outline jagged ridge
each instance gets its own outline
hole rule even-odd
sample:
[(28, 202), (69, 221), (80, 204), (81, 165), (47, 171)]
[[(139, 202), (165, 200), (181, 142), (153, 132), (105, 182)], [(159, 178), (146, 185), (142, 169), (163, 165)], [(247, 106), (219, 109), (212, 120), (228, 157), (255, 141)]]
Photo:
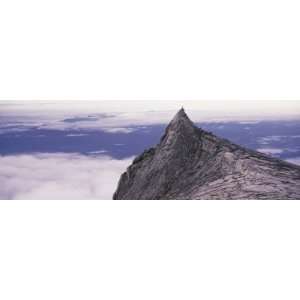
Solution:
[(182, 107), (178, 112), (167, 127), (165, 133), (156, 147), (145, 151), (134, 160), (132, 164), (121, 177), (113, 199), (300, 199), (300, 167), (265, 155), (261, 153), (241, 147), (226, 140), (218, 137), (195, 126), (188, 117)]

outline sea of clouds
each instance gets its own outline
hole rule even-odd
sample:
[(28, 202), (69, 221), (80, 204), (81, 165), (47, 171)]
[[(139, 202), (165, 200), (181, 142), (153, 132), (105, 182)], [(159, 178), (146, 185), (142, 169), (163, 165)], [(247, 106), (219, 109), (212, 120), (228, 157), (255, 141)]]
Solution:
[[(120, 176), (132, 162), (132, 158), (117, 160), (105, 155), (104, 151), (100, 150), (88, 156), (79, 154), (58, 153), (54, 154), (44, 153), (32, 153), (24, 155), (14, 155), (0, 156), (0, 199), (111, 199), (117, 185)], [(36, 129), (79, 130), (78, 134), (73, 133), (68, 136), (84, 135), (86, 130), (99, 130), (111, 133), (129, 133), (136, 130), (135, 126), (141, 126), (157, 124), (167, 124), (181, 106), (183, 102), (133, 102), (128, 101), (124, 102), (100, 101), (96, 103), (76, 102), (39, 102), (35, 103), (23, 102), (0, 102), (0, 134), (11, 133), (18, 135), (27, 130)], [(225, 121), (237, 121), (243, 124), (251, 124), (263, 120), (300, 119), (299, 111), (300, 102), (258, 102), (260, 109), (252, 101), (248, 103), (228, 102), (185, 102), (184, 105), (191, 119), (196, 122)], [(258, 150), (269, 154), (280, 154), (283, 150), (278, 148), (274, 149), (268, 146), (270, 141), (277, 141), (283, 136), (262, 137), (261, 146)], [(289, 159), (290, 162), (299, 164), (299, 157)]]
[(0, 189), (0, 199), (112, 199), (113, 194), (116, 189), (120, 176), (132, 162), (132, 158), (121, 160), (112, 159), (111, 157), (101, 155), (89, 156), (78, 154), (55, 153), (55, 154), (42, 153), (40, 154), (16, 155), (0, 156), (0, 180), (1, 184)]

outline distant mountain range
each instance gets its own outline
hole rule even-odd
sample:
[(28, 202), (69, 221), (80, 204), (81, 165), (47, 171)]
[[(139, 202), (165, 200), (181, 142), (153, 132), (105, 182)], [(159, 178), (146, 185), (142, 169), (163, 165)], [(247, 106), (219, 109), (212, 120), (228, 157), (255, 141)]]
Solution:
[(114, 195), (113, 199), (236, 199), (300, 199), (300, 167), (296, 165), (271, 157), (259, 152), (245, 148), (197, 127), (190, 120), (182, 108), (167, 127), (165, 133), (156, 147), (145, 151), (133, 161), (132, 165), (122, 175), (119, 181), (118, 187)]

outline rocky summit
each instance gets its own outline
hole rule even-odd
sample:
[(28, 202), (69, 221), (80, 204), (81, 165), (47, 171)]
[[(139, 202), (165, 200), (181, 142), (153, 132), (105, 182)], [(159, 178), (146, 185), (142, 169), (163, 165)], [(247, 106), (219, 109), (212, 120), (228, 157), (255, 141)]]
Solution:
[(122, 175), (113, 198), (122, 200), (129, 199), (205, 199), (209, 200), (216, 199), (300, 199), (300, 167), (295, 165), (240, 146), (218, 137), (195, 126), (188, 117), (182, 107), (175, 116), (168, 126), (158, 145), (145, 151), (137, 157)]

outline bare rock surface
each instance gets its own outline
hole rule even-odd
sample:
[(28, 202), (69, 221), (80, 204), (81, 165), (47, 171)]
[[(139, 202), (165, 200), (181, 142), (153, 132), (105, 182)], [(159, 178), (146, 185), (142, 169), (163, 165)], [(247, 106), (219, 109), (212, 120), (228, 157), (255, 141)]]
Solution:
[(193, 199), (300, 199), (300, 167), (249, 149), (234, 144), (227, 140), (218, 137), (195, 126), (190, 120), (182, 108), (175, 116), (166, 129), (165, 133), (156, 147), (145, 151), (133, 161), (132, 165), (128, 167), (126, 172), (121, 177), (113, 199)]

